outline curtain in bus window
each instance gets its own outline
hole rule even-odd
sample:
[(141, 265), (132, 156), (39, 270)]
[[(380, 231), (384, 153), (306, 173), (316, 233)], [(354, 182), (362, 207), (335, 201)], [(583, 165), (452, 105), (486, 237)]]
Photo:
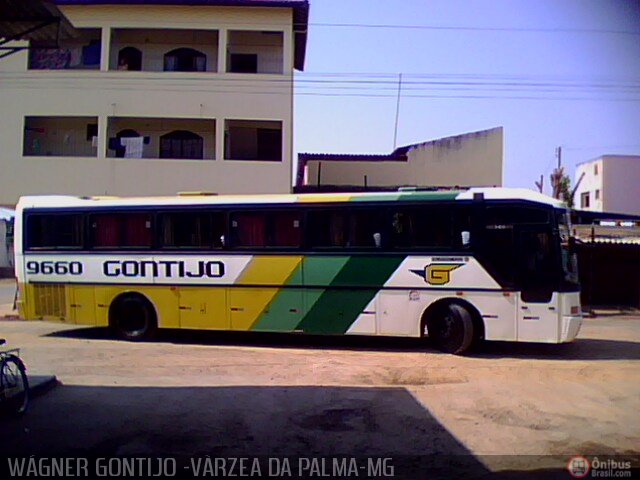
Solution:
[(273, 214), (273, 246), (292, 247), (299, 247), (301, 243), (300, 215), (296, 212), (282, 212)]
[(120, 234), (120, 223), (117, 215), (112, 215), (107, 214), (103, 215), (97, 215), (93, 217), (94, 239), (94, 243), (95, 247), (114, 247), (119, 246)]
[(124, 220), (124, 239), (123, 246), (136, 247), (150, 247), (151, 245), (152, 234), (151, 227), (151, 220), (149, 214), (126, 214)]
[(243, 214), (236, 214), (232, 223), (235, 230), (236, 240), (237, 246), (244, 247), (264, 247), (266, 244), (266, 229), (265, 214), (260, 214), (245, 213)]

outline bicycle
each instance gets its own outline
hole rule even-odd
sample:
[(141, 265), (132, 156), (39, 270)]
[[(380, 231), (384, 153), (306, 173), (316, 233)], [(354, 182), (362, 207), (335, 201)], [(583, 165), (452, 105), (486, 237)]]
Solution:
[[(26, 411), (29, 400), (29, 387), (25, 364), (19, 357), (19, 348), (0, 351), (0, 409), (5, 413), (16, 415), (22, 414)], [(0, 345), (5, 345), (6, 339), (0, 339)]]

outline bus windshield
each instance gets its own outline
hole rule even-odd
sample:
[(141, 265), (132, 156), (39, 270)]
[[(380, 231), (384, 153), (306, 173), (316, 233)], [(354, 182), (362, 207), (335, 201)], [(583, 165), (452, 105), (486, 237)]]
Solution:
[(579, 283), (578, 275), (577, 258), (574, 246), (574, 240), (571, 236), (570, 231), (570, 219), (568, 211), (559, 211), (557, 215), (557, 220), (560, 242), (562, 266), (564, 283), (568, 286), (577, 287)]

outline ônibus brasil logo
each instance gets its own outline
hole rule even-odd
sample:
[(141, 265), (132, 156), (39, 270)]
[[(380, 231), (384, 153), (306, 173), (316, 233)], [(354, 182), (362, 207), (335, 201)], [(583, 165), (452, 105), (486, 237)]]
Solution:
[(585, 478), (589, 472), (590, 468), (590, 464), (588, 460), (584, 457), (580, 456), (575, 456), (570, 459), (567, 465), (567, 469), (573, 478)]

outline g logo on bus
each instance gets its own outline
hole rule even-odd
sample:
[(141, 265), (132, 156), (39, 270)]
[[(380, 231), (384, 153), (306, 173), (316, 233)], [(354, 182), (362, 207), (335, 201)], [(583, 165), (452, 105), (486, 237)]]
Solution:
[(449, 264), (437, 263), (428, 265), (422, 270), (411, 270), (412, 272), (421, 277), (429, 284), (439, 286), (448, 284), (451, 280), (451, 272), (463, 265), (459, 263), (455, 264)]

